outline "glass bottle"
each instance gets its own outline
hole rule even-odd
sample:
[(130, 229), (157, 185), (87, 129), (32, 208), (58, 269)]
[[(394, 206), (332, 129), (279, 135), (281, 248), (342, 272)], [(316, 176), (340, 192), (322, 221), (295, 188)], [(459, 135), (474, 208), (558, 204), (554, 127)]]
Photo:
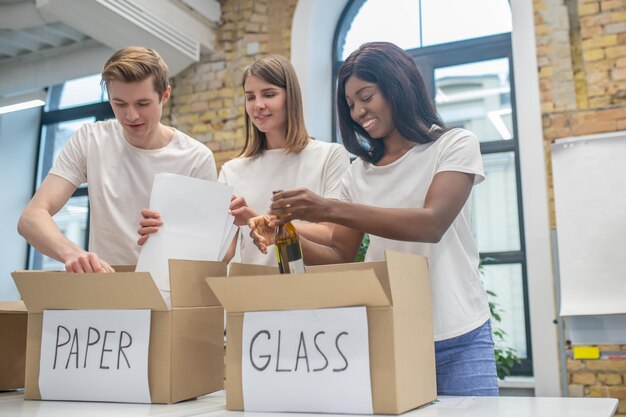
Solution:
[[(279, 270), (281, 274), (305, 273), (301, 246), (295, 226), (290, 221), (284, 224), (276, 227), (275, 234), (275, 245)], [(280, 192), (283, 190), (273, 191), (273, 195)]]

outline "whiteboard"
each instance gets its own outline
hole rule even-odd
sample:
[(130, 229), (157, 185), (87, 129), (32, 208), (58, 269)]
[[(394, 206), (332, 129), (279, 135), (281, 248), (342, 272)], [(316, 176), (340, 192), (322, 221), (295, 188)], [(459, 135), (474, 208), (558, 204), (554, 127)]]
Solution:
[(559, 270), (561, 294), (561, 316), (605, 315), (626, 313), (626, 131), (557, 140), (551, 145)]

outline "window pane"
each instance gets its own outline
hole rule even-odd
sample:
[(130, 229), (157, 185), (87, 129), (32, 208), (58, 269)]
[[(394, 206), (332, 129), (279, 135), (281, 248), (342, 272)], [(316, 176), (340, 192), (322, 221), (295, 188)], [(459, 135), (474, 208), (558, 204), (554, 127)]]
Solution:
[(498, 59), (435, 69), (435, 85), (436, 95), (435, 99), (437, 110), (446, 124), (452, 127), (463, 127), (475, 133), (481, 142), (513, 139), (513, 128), (512, 123), (509, 66), (508, 58)]
[(388, 0), (368, 0), (361, 7), (347, 32), (341, 55), (343, 60), (363, 43), (373, 41), (389, 41), (404, 49), (412, 49), (420, 46), (419, 21), (419, 0), (393, 0), (392, 6)]
[(100, 73), (89, 76), (67, 81), (63, 85), (60, 97), (58, 103), (51, 102), (47, 110), (55, 110), (79, 106), (89, 104), (102, 102), (108, 100), (106, 90), (102, 89), (100, 84), (101, 78)]
[(496, 296), (489, 296), (489, 301), (497, 304), (496, 308), (499, 312), (501, 318), (500, 322), (493, 321), (492, 325), (494, 329), (502, 329), (506, 334), (503, 343), (494, 338), (494, 341), (506, 347), (511, 347), (515, 349), (519, 357), (523, 359), (527, 358), (526, 327), (524, 317), (524, 298), (522, 280), (522, 269), (520, 264), (501, 264), (499, 265), (484, 265), (482, 268), (482, 279), (486, 289), (494, 292)]
[(472, 194), (472, 228), (477, 240), (480, 252), (520, 251), (520, 242), (515, 165), (514, 152), (503, 152), (483, 155), (483, 163), (486, 176), (486, 180), (475, 188)]
[[(94, 116), (89, 118), (85, 118), (44, 126), (43, 133), (47, 141), (53, 140), (53, 151), (51, 164), (53, 164), (61, 150), (69, 140), (72, 135), (82, 126), (87, 123), (91, 123), (95, 121)], [(46, 135), (50, 133), (52, 137)]]
[[(63, 234), (70, 240), (84, 248), (87, 246), (86, 242), (88, 218), (88, 196), (81, 196), (79, 197), (72, 197), (68, 202), (53, 218), (55, 222)], [(41, 269), (50, 270), (64, 270), (64, 265), (57, 261), (42, 254), (42, 262)]]
[(482, 0), (478, 2), (465, 0), (421, 0), (422, 14), (423, 46), (429, 46), (498, 34), (512, 32), (512, 18), (508, 0)]

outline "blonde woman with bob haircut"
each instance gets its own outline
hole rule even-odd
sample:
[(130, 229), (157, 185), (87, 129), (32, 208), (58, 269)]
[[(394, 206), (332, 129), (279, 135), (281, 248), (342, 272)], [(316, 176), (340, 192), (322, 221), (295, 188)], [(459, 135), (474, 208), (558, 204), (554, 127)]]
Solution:
[[(288, 59), (278, 55), (271, 55), (259, 59), (245, 69), (242, 78), (242, 86), (244, 95), (246, 136), (243, 149), (238, 157), (225, 163), (221, 170), (218, 181), (233, 186), (235, 195), (232, 200), (230, 210), (236, 218), (235, 224), (246, 229), (249, 218), (268, 212), (272, 192), (276, 190), (306, 187), (327, 198), (336, 199), (340, 197), (341, 179), (349, 166), (349, 157), (342, 145), (315, 140), (309, 136), (305, 126), (301, 92), (295, 71)], [(246, 263), (272, 265), (278, 264), (273, 250), (266, 254), (258, 252), (247, 230), (241, 233), (241, 261)], [(297, 223), (296, 227), (301, 235), (320, 240), (329, 239), (332, 233), (332, 224)], [(154, 233), (162, 223), (156, 211), (144, 212), (145, 219), (139, 232), (144, 241), (150, 233)], [(234, 252), (234, 243), (225, 259), (230, 260)]]
[[(154, 175), (161, 171), (211, 180), (217, 179), (216, 167), (212, 153), (207, 147), (179, 131), (160, 122), (163, 106), (170, 98), (169, 74), (167, 65), (155, 50), (141, 47), (128, 47), (115, 52), (103, 67), (101, 84), (106, 88), (115, 119), (86, 124), (76, 131), (61, 151), (43, 182), (23, 212), (17, 230), (40, 252), (63, 263), (68, 272), (91, 272), (112, 271), (110, 264), (136, 264), (139, 252), (135, 232), (141, 209), (148, 205)], [(67, 202), (77, 188), (88, 181), (90, 211), (89, 252), (64, 236), (52, 218)]]

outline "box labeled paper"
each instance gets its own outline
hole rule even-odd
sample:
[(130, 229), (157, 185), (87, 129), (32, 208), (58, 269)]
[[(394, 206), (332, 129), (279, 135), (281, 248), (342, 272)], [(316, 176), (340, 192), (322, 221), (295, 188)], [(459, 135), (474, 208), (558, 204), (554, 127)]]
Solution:
[(282, 275), (267, 273), (269, 269), (243, 265), (233, 265), (229, 278), (208, 278), (207, 282), (228, 313), (227, 318), (226, 388), (228, 410), (246, 410), (246, 400), (243, 393), (242, 362), (251, 353), (243, 351), (242, 337), (245, 312), (264, 311), (309, 310), (359, 306), (366, 306), (369, 345), (372, 409), (375, 414), (398, 414), (436, 400), (436, 381), (430, 285), (426, 258), (415, 255), (386, 251), (386, 261), (309, 267), (306, 274)]
[(7, 390), (20, 388), (24, 387), (26, 347), (27, 317), (26, 307), (22, 301), (1, 301), (0, 306), (0, 350), (0, 390)]
[[(223, 276), (226, 272), (226, 265), (222, 262), (169, 260), (172, 309), (168, 309), (149, 273), (125, 272), (89, 274), (74, 274), (62, 272), (32, 271), (19, 271), (12, 274), (28, 310), (25, 399), (42, 399), (39, 383), (42, 342), (43, 311), (62, 310), (150, 310), (150, 326), (148, 356), (148, 378), (151, 403), (173, 403), (223, 389), (223, 309), (207, 287), (204, 280), (208, 276)], [(120, 367), (125, 366), (124, 347), (129, 344), (129, 338), (119, 331), (115, 355), (120, 355)], [(109, 344), (101, 351), (104, 367), (117, 363), (117, 356), (113, 357), (113, 345)], [(60, 354), (65, 354), (65, 360), (75, 358), (59, 348)], [(90, 336), (95, 348), (96, 334), (92, 331)], [(80, 398), (65, 398), (70, 401)], [(117, 271), (128, 269), (117, 267)]]
[(43, 315), (41, 351), (39, 373), (39, 391), (43, 400), (67, 400), (151, 403), (148, 379), (148, 357), (151, 311), (147, 309), (138, 309), (124, 310), (44, 310)]

